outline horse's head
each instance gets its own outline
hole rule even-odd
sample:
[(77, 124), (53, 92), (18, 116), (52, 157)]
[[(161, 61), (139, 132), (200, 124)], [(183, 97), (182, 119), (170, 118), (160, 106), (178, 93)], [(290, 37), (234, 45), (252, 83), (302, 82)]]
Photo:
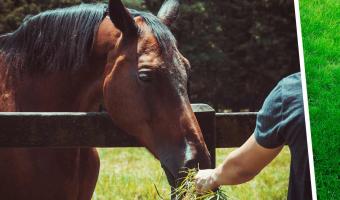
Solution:
[(125, 9), (121, 1), (110, 0), (109, 5), (109, 13), (100, 26), (97, 36), (95, 50), (99, 52), (108, 52), (104, 82), (104, 100), (106, 108), (115, 124), (128, 133), (138, 138), (161, 162), (171, 185), (175, 186), (175, 180), (181, 176), (179, 172), (186, 168), (191, 168), (195, 167), (210, 168), (210, 156), (206, 147), (199, 125), (193, 112), (188, 97), (187, 90), (188, 72), (190, 65), (188, 61), (178, 50), (175, 39), (168, 27), (177, 17), (179, 2), (170, 0), (165, 2), (157, 17), (149, 13)]

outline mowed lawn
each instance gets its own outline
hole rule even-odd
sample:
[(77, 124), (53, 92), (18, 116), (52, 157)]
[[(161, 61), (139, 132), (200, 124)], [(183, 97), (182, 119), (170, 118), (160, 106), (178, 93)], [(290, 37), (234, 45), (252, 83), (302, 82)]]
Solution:
[(340, 0), (300, 0), (300, 7), (303, 39), (309, 101), (309, 109), (310, 113), (312, 134), (317, 190), (319, 199), (339, 199), (340, 177), (340, 61)]
[[(143, 148), (117, 148), (115, 149), (100, 149), (101, 167), (100, 174), (93, 200), (155, 200), (160, 199), (155, 188), (156, 187), (161, 195), (167, 200), (171, 191), (158, 161), (147, 151)], [(260, 175), (250, 182), (241, 186), (223, 187), (227, 194), (234, 199), (270, 200), (275, 199), (286, 199), (288, 184), (290, 157), (289, 149), (285, 148), (277, 158), (266, 169), (262, 171)], [(222, 162), (223, 158), (230, 153), (233, 149), (217, 149), (217, 156), (218, 164)]]

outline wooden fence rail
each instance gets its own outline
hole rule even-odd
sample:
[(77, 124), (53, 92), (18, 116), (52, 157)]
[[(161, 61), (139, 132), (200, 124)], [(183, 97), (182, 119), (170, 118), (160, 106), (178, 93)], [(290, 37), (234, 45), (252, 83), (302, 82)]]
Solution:
[[(0, 148), (3, 147), (140, 147), (141, 145), (132, 137), (115, 127), (107, 113), (23, 113), (0, 113)], [(216, 113), (209, 105), (203, 104), (193, 104), (192, 107), (201, 127), (208, 148), (213, 158), (212, 162), (215, 164), (215, 148), (226, 148), (239, 146), (247, 139), (254, 129), (256, 113)]]

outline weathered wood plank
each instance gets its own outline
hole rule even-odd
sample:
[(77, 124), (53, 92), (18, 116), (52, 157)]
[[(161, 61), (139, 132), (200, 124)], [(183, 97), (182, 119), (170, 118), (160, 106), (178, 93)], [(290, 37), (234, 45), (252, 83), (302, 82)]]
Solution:
[(248, 113), (245, 112), (241, 113), (216, 113), (216, 146), (220, 148), (238, 147), (242, 145), (249, 137), (253, 132), (255, 127), (256, 117), (257, 113)]
[(76, 146), (87, 147), (91, 146), (102, 147), (131, 147), (140, 146), (135, 139), (114, 126), (108, 114), (104, 113), (0, 113), (0, 147), (72, 147)]
[[(109, 116), (105, 113), (0, 113), (0, 147), (73, 147), (77, 146), (84, 147), (141, 147), (135, 139), (114, 126)], [(228, 114), (216, 114), (216, 122), (215, 119), (215, 111), (210, 106), (203, 104), (193, 104), (192, 106), (199, 122), (208, 147), (213, 157), (215, 153), (214, 147), (231, 147), (235, 147), (241, 145), (249, 136), (252, 132), (255, 124), (256, 113), (242, 113), (238, 114), (232, 113)]]

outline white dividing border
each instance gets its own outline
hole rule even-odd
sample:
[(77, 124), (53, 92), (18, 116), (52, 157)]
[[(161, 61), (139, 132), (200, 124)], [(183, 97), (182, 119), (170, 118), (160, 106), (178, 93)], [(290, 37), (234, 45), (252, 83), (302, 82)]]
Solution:
[(301, 78), (303, 93), (304, 104), (304, 108), (306, 127), (307, 138), (308, 150), (309, 162), (312, 191), (313, 200), (317, 200), (316, 185), (315, 179), (314, 162), (312, 144), (311, 132), (310, 123), (309, 109), (308, 102), (308, 97), (307, 88), (306, 75), (304, 58), (303, 45), (302, 35), (301, 22), (299, 4), (299, 0), (294, 0), (295, 10), (296, 27), (298, 39), (299, 54), (300, 64), (301, 74)]

